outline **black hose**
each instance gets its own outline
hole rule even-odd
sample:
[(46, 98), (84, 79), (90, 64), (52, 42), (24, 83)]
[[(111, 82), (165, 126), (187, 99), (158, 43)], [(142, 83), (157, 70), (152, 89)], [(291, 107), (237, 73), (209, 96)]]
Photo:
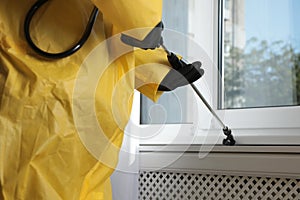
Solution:
[(50, 53), (42, 50), (38, 47), (35, 44), (32, 40), (30, 33), (30, 24), (32, 20), (33, 17), (39, 8), (49, 0), (38, 0), (30, 9), (27, 14), (25, 19), (24, 26), (24, 31), (26, 40), (31, 48), (38, 54), (44, 57), (52, 59), (59, 59), (67, 57), (73, 54), (81, 48), (85, 43), (88, 39), (89, 37), (95, 22), (99, 11), (97, 7), (94, 7), (89, 19), (87, 26), (80, 40), (74, 45), (69, 49), (63, 52), (57, 53)]

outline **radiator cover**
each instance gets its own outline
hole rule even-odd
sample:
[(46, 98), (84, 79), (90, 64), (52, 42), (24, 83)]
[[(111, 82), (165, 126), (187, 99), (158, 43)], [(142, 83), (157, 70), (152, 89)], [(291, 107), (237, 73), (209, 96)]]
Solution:
[(152, 199), (163, 200), (184, 200), (188, 199), (193, 200), (251, 200), (300, 200), (300, 179), (280, 178), (257, 177), (251, 176), (239, 176), (221, 175), (201, 174), (183, 173), (163, 172), (157, 171), (153, 172), (149, 171), (140, 171), (139, 178), (139, 200), (146, 200)]

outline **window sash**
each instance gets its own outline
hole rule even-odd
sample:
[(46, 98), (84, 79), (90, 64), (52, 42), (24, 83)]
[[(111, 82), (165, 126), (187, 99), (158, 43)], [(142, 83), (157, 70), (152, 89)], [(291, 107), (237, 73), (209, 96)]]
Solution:
[(215, 107), (217, 107), (216, 111), (218, 115), (223, 116), (225, 125), (226, 124), (233, 129), (233, 133), (238, 140), (238, 144), (284, 144), (291, 145), (300, 144), (300, 106), (274, 107), (251, 108), (237, 109), (223, 109), (224, 93), (224, 52), (223, 46), (224, 42), (224, 28), (223, 24), (224, 20), (224, 4), (225, 0), (216, 0), (217, 8), (216, 7), (218, 17), (217, 28), (218, 32), (217, 39), (218, 43), (217, 46), (218, 48), (215, 62), (218, 63), (220, 73), (215, 71), (214, 76), (218, 78), (213, 79), (215, 80), (221, 80), (214, 84), (215, 95), (219, 96), (214, 101)]

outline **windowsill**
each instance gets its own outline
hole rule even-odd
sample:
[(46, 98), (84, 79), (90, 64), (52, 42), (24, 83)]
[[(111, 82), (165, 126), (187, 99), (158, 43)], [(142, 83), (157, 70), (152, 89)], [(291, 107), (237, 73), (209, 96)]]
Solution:
[[(189, 145), (192, 144), (198, 145), (202, 144), (211, 145), (220, 145), (225, 137), (221, 129), (222, 128), (216, 129), (206, 130), (202, 129), (198, 129), (192, 124), (168, 124), (166, 125), (140, 125), (138, 132), (139, 132), (140, 144), (150, 145), (179, 144)], [(271, 145), (278, 145), (285, 146), (296, 145), (300, 145), (300, 128), (250, 128), (248, 129), (244, 128), (242, 129), (232, 129), (232, 133), (236, 141), (236, 145), (260, 145), (264, 146)]]

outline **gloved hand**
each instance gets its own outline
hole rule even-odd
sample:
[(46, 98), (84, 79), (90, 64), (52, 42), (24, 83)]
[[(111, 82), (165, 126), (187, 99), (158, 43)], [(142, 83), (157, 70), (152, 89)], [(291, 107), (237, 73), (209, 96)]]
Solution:
[[(170, 53), (168, 56), (168, 60), (172, 67), (170, 71), (165, 77), (161, 83), (158, 89), (160, 91), (170, 91), (182, 86), (192, 83), (199, 79), (204, 73), (204, 71), (201, 67), (201, 62), (195, 62), (191, 64), (187, 64), (181, 60), (174, 54)], [(130, 36), (123, 34), (121, 36), (121, 41), (126, 44), (131, 46), (140, 48), (145, 50), (150, 49), (155, 49), (163, 45), (163, 39), (161, 36), (163, 29), (163, 22), (159, 22), (150, 32), (143, 40), (139, 40)]]
[(201, 67), (202, 63), (198, 61), (191, 64), (187, 64), (178, 58), (175, 54), (171, 53), (172, 54), (168, 55), (168, 60), (172, 67), (170, 71), (165, 77), (160, 84), (158, 90), (161, 91), (170, 91), (182, 86), (193, 83), (194, 82), (200, 78), (204, 74), (204, 70)]

